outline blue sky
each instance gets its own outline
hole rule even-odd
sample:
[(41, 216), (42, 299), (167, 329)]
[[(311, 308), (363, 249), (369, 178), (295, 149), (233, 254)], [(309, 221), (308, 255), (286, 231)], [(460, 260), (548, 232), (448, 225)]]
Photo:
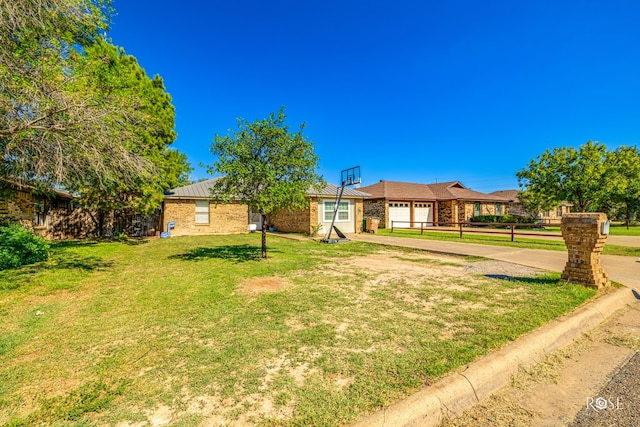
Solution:
[(580, 145), (589, 140), (601, 141), (611, 149), (621, 145), (637, 145), (640, 138), (640, 3), (633, 1), (504, 1), (494, 0), (398, 1), (301, 0), (157, 1), (113, 0), (116, 13), (108, 37), (136, 58), (149, 75), (161, 74), (176, 108), (177, 149), (185, 153), (194, 167), (193, 180), (209, 176), (199, 165), (215, 161), (209, 149), (215, 134), (225, 134), (236, 128), (236, 118), (260, 119), (284, 105), (291, 129), (306, 122), (305, 136), (313, 142), (320, 159), (320, 171), (328, 182), (338, 183), (341, 170), (360, 164), (364, 186), (382, 179), (426, 183), (456, 180), (475, 190), (487, 192), (518, 187), (515, 173), (548, 148)]

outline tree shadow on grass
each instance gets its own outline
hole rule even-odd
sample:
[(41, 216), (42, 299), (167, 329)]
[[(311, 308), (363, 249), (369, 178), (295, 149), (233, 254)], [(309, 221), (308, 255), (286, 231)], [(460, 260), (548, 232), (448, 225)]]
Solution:
[[(250, 261), (256, 261), (261, 259), (261, 248), (256, 246), (244, 245), (229, 245), (225, 246), (208, 248), (206, 247), (194, 248), (182, 254), (175, 255), (168, 257), (171, 259), (179, 259), (187, 261), (200, 261), (208, 259), (222, 259), (238, 263)], [(273, 249), (268, 249), (267, 255), (281, 252)]]
[(84, 240), (80, 241), (64, 241), (56, 242), (51, 245), (52, 251), (48, 262), (36, 264), (28, 267), (34, 269), (79, 269), (89, 271), (100, 270), (108, 268), (114, 264), (110, 261), (106, 262), (101, 258), (96, 256), (79, 254), (69, 250), (73, 249), (98, 245), (95, 241)]
[(57, 248), (63, 250), (69, 248), (74, 248), (92, 246), (102, 243), (121, 243), (130, 246), (137, 246), (149, 243), (151, 239), (144, 237), (126, 237), (122, 238), (105, 238), (97, 239), (93, 238), (58, 241), (51, 243), (52, 248)]
[(92, 256), (82, 256), (74, 254), (65, 254), (65, 257), (56, 257), (51, 260), (45, 266), (46, 269), (78, 269), (87, 271), (104, 270), (113, 266), (113, 261), (105, 261), (98, 257)]
[(57, 250), (64, 251), (70, 248), (76, 248), (81, 247), (94, 246), (98, 244), (98, 242), (93, 240), (61, 240), (57, 241), (51, 242), (51, 248)]
[(559, 278), (549, 275), (544, 275), (536, 277), (523, 277), (513, 276), (501, 274), (486, 274), (485, 277), (502, 280), (519, 282), (527, 284), (538, 285), (546, 285), (551, 286), (559, 284)]
[(94, 271), (105, 270), (112, 267), (113, 263), (104, 261), (100, 257), (86, 256), (82, 256), (75, 254), (66, 254), (62, 256), (59, 254), (45, 261), (23, 266), (15, 269), (11, 269), (0, 271), (0, 290), (7, 290), (16, 289), (29, 284), (37, 274), (49, 271), (63, 270), (70, 273), (75, 270), (76, 271), (90, 272)]

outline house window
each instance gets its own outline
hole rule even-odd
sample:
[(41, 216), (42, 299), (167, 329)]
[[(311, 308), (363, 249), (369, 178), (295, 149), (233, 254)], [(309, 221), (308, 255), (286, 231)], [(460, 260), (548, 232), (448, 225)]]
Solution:
[(209, 200), (195, 200), (195, 224), (209, 224)]
[(502, 215), (502, 205), (500, 204), (496, 204), (495, 207), (496, 215)]
[(557, 217), (562, 217), (562, 207), (558, 207), (560, 208), (557, 208)]
[(479, 216), (480, 214), (480, 204), (481, 203), (477, 202), (475, 203), (474, 204), (474, 216)]
[[(350, 220), (349, 202), (340, 202), (338, 208), (338, 212), (336, 217), (336, 221), (345, 222)], [(335, 207), (335, 201), (324, 201), (324, 221), (332, 221), (334, 213)]]
[(34, 202), (35, 218), (35, 225), (38, 226), (45, 226), (46, 224), (46, 213), (45, 204), (43, 200), (37, 200)]

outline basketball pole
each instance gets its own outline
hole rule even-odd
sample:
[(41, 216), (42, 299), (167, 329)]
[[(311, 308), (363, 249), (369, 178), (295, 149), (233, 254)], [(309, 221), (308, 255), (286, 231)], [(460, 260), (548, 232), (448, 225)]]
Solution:
[[(340, 203), (346, 186), (355, 185), (360, 184), (361, 180), (360, 175), (360, 165), (355, 167), (349, 168), (341, 171), (341, 184), (339, 194), (334, 209), (333, 216), (329, 230), (326, 237), (320, 241), (326, 243), (337, 243), (341, 241), (348, 241), (348, 239), (331, 239), (331, 235), (334, 228), (339, 209)], [(345, 236), (336, 229), (336, 231), (340, 237), (344, 238)]]

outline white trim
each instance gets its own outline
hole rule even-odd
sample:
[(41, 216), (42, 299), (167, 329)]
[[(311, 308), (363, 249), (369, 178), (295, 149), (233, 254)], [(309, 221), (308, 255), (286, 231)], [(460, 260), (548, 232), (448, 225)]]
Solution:
[(199, 200), (194, 200), (195, 208), (195, 224), (202, 224), (202, 225), (210, 223), (209, 212), (209, 204), (210, 204), (209, 200)]
[[(335, 220), (336, 223), (341, 222), (351, 222), (351, 204), (349, 200), (342, 200), (340, 203), (338, 213)], [(323, 205), (323, 222), (332, 222), (334, 212), (336, 200), (323, 200), (322, 207)], [(347, 216), (345, 220), (345, 217), (341, 218), (341, 214), (346, 212)], [(327, 210), (327, 204), (331, 203), (331, 207)], [(339, 209), (344, 207), (345, 205), (347, 209)], [(327, 214), (329, 216), (327, 219)]]

